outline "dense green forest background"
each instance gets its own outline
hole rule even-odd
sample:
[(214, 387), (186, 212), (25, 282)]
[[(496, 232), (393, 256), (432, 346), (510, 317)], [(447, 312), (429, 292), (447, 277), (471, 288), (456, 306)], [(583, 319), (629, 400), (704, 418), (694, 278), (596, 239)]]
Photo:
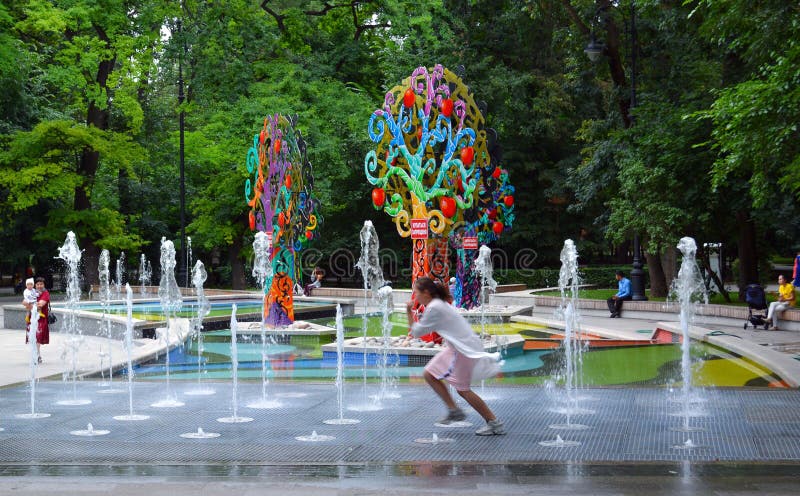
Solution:
[[(308, 147), (324, 218), (322, 237), (303, 257), (306, 267), (318, 263), (347, 277), (363, 220), (374, 220), (383, 246), (395, 254), (397, 279), (409, 263), (409, 243), (397, 235), (390, 218), (372, 209), (363, 170), (369, 115), (382, 103), (384, 93), (420, 66), (463, 67), (463, 79), (486, 107), (487, 124), (496, 130), (515, 191), (517, 217), (512, 233), (496, 243), (508, 269), (556, 266), (564, 238), (575, 239), (583, 264), (629, 263), (632, 233), (640, 234), (653, 295), (663, 293), (675, 268), (675, 245), (681, 236), (722, 243), (740, 285), (770, 277), (764, 263), (773, 255), (789, 257), (800, 247), (800, 6), (783, 0), (688, 0), (684, 1), (532, 0), (303, 1), (299, 0), (3, 0), (0, 5), (0, 274), (6, 277), (32, 263), (41, 274), (58, 270), (53, 257), (70, 229), (78, 235), (90, 281), (101, 249), (127, 254), (131, 280), (142, 253), (158, 267), (160, 238), (173, 239), (180, 250), (179, 114), (185, 115), (186, 226), (195, 259), (200, 257), (211, 271), (210, 285), (246, 286), (253, 234), (247, 227), (245, 154), (267, 113), (296, 114)], [(603, 46), (601, 59), (593, 63), (583, 51), (592, 38)], [(178, 104), (179, 74), (184, 82), (185, 100)]]

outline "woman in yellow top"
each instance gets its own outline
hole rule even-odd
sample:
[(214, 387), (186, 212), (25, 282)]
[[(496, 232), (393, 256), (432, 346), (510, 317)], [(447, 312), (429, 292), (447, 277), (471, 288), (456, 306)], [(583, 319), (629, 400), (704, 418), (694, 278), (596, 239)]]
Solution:
[(772, 321), (772, 326), (769, 330), (778, 330), (778, 315), (789, 307), (794, 307), (796, 299), (794, 285), (788, 282), (787, 282), (784, 276), (780, 275), (778, 279), (779, 288), (778, 295), (778, 301), (770, 303), (768, 311), (767, 319)]

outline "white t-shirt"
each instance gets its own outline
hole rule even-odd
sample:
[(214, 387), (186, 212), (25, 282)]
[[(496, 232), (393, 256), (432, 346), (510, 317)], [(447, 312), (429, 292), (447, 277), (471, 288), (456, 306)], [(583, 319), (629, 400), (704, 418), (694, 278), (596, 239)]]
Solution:
[(412, 325), (411, 330), (413, 337), (419, 337), (434, 331), (442, 336), (445, 341), (463, 355), (469, 358), (477, 359), (472, 378), (473, 381), (492, 377), (500, 372), (500, 353), (486, 353), (480, 338), (457, 309), (439, 298), (434, 298), (425, 308), (421, 319)]
[(35, 304), (37, 301), (39, 293), (34, 289), (28, 289), (26, 288), (23, 293), (23, 301), (26, 303)]

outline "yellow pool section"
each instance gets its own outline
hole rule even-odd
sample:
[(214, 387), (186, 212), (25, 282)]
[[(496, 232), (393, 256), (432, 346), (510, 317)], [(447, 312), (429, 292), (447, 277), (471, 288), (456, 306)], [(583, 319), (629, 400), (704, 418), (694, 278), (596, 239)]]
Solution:
[(705, 360), (699, 362), (699, 366), (693, 373), (693, 384), (699, 386), (736, 386), (747, 385), (760, 380), (768, 380), (768, 387), (789, 387), (771, 371), (749, 359), (731, 354), (719, 348), (713, 347), (717, 354), (723, 357), (723, 359)]

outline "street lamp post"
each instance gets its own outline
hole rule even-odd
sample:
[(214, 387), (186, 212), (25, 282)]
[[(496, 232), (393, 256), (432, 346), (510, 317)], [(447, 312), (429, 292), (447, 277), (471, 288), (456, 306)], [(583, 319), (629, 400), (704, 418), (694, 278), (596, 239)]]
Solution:
[[(631, 294), (632, 300), (637, 301), (647, 300), (644, 288), (644, 273), (642, 269), (641, 256), (641, 250), (638, 232), (635, 232), (633, 239), (633, 257), (632, 268), (630, 276), (631, 284)], [(631, 0), (630, 8), (631, 24), (630, 40), (631, 42), (631, 80), (629, 114), (629, 120), (631, 127), (634, 121), (632, 113), (637, 104), (636, 99), (636, 60), (637, 36), (635, 10), (635, 2)], [(603, 44), (596, 41), (594, 32), (592, 32), (590, 41), (584, 50), (588, 57), (593, 62), (597, 61), (605, 54), (605, 48)]]
[[(632, 300), (637, 301), (647, 300), (644, 288), (644, 275), (640, 258), (641, 251), (638, 232), (635, 232), (633, 242), (633, 259), (631, 275), (631, 284)], [(635, 2), (631, 0), (630, 8), (631, 18), (631, 96), (630, 109), (632, 114), (633, 110), (636, 106), (636, 72), (637, 50), (637, 36), (635, 10)], [(631, 115), (631, 124), (635, 121)]]
[(177, 22), (177, 29), (180, 39), (181, 47), (179, 53), (178, 95), (179, 111), (179, 188), (180, 214), (180, 248), (178, 278), (179, 284), (184, 284), (188, 287), (186, 259), (185, 212), (185, 170), (184, 147), (185, 113), (182, 106), (185, 98), (184, 93), (184, 83), (182, 73), (183, 43), (182, 32), (182, 24), (180, 18)]

